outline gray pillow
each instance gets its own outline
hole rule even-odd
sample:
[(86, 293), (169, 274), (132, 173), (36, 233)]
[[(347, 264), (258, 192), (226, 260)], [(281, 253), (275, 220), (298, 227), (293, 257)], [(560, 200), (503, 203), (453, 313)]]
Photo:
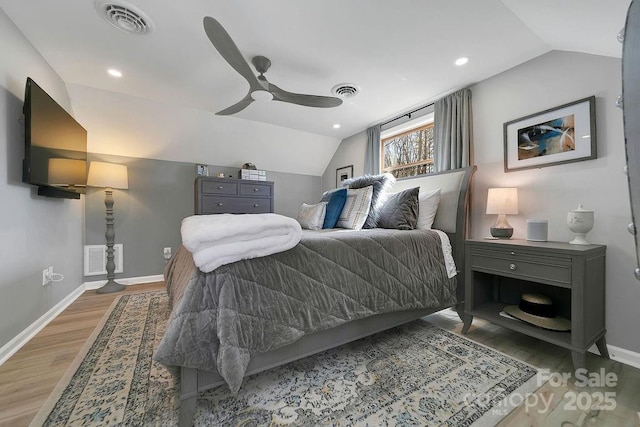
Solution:
[(362, 228), (376, 228), (379, 210), (384, 202), (387, 190), (392, 186), (395, 181), (395, 177), (392, 174), (386, 173), (385, 174), (373, 175), (365, 175), (348, 179), (343, 181), (342, 184), (350, 189), (357, 189), (372, 186), (373, 190), (371, 205), (368, 216)]
[(411, 230), (416, 228), (418, 219), (418, 212), (419, 206), (418, 201), (419, 187), (410, 189), (390, 195), (380, 210), (378, 220), (378, 227), (382, 228), (406, 230)]

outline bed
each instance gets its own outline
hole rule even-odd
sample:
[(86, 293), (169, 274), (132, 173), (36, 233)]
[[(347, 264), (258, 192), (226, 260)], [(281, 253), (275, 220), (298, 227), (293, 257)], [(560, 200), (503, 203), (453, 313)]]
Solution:
[(191, 425), (198, 393), (226, 383), (232, 391), (240, 388), (243, 377), (388, 329), (448, 307), (460, 308), (464, 300), (464, 276), (448, 269), (444, 249), (449, 242), (457, 271), (464, 271), (464, 241), (467, 230), (469, 188), (475, 166), (396, 182), (392, 190), (396, 192), (420, 186), (421, 190), (441, 189), (441, 197), (433, 228), (441, 231), (375, 229), (355, 231), (338, 230), (305, 233), (296, 247), (284, 252), (224, 265), (209, 273), (200, 272), (187, 249), (180, 248), (165, 269), (165, 279), (172, 309), (166, 333), (154, 358), (165, 365), (179, 371), (181, 380), (179, 425)]

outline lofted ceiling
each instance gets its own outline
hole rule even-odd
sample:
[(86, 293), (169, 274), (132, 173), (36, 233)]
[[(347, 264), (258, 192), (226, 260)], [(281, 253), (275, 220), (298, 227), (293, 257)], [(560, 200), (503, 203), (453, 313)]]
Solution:
[[(106, 122), (117, 123), (137, 114), (148, 128), (158, 127), (157, 109), (163, 109), (161, 123), (191, 111), (203, 121), (211, 121), (213, 128), (255, 127), (257, 133), (267, 129), (287, 128), (328, 148), (316, 158), (326, 166), (339, 141), (376, 123), (501, 72), (554, 49), (620, 57), (622, 48), (615, 36), (623, 26), (629, 0), (349, 0), (241, 0), (162, 0), (126, 0), (149, 17), (156, 29), (151, 35), (132, 35), (116, 29), (100, 17), (92, 0), (0, 0), (0, 6), (67, 85), (75, 115), (85, 124), (107, 131)], [(266, 77), (281, 88), (293, 92), (331, 96), (331, 88), (338, 83), (356, 83), (361, 93), (335, 108), (319, 109), (278, 102), (255, 103), (231, 117), (213, 115), (243, 98), (248, 90), (247, 82), (230, 67), (208, 40), (201, 21), (207, 15), (219, 20), (249, 63), (254, 55), (268, 56), (273, 63)], [(153, 144), (161, 137), (137, 137), (137, 152), (131, 153), (126, 146), (110, 149), (95, 136), (95, 151), (138, 156), (159, 151)], [(186, 151), (190, 142), (202, 144), (202, 135), (190, 135), (180, 141)], [(124, 75), (117, 80), (106, 73), (107, 68), (118, 68)], [(464, 55), (470, 61), (459, 68), (453, 62)], [(97, 104), (99, 98), (109, 98), (111, 110)], [(176, 134), (167, 144), (181, 138)]]

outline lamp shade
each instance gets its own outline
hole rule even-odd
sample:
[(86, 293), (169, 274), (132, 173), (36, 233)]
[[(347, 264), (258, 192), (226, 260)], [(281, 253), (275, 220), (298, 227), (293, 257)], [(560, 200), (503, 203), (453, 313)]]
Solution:
[(518, 214), (518, 201), (517, 188), (490, 188), (488, 192), (486, 214)]
[(84, 185), (86, 182), (86, 161), (84, 160), (61, 158), (50, 158), (48, 161), (48, 182), (52, 185), (57, 186), (64, 185), (68, 185), (72, 186), (77, 185)]
[(127, 168), (125, 165), (121, 165), (103, 162), (91, 161), (88, 174), (87, 185), (97, 187), (123, 189), (128, 189), (128, 177)]

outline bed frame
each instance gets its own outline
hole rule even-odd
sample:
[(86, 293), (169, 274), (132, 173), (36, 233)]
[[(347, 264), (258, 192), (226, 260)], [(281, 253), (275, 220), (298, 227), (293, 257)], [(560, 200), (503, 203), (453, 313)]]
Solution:
[[(433, 227), (446, 232), (450, 239), (457, 270), (457, 291), (458, 303), (455, 307), (460, 314), (464, 300), (464, 242), (468, 232), (469, 200), (471, 180), (476, 166), (417, 177), (398, 180), (391, 191), (395, 192), (419, 186), (425, 191), (441, 188), (441, 198)], [(387, 313), (353, 321), (334, 328), (305, 336), (290, 345), (260, 354), (250, 360), (245, 376), (247, 376), (315, 354), (414, 320), (448, 307), (436, 308)], [(180, 367), (181, 381), (179, 427), (192, 426), (198, 393), (225, 383), (217, 372), (205, 371), (192, 368)]]

